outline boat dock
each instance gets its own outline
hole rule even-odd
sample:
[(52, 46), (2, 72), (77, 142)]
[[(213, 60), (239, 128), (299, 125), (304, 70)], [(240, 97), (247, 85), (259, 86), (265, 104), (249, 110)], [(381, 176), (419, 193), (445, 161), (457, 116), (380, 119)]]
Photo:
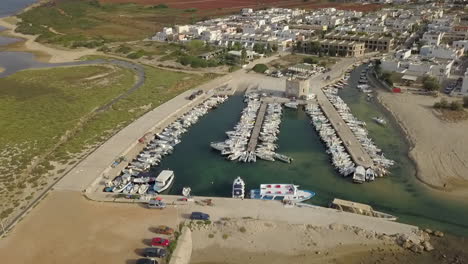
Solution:
[(249, 142), (248, 141), (247, 151), (252, 152), (254, 152), (256, 147), (258, 143), (258, 139), (261, 129), (265, 115), (267, 107), (267, 103), (263, 101), (259, 109), (255, 123), (254, 130), (253, 128), (252, 133)]
[(317, 102), (335, 130), (336, 132), (343, 142), (343, 144), (352, 158), (356, 165), (361, 166), (368, 168), (373, 167), (373, 161), (369, 155), (364, 149), (351, 130), (346, 124), (342, 118), (323, 92), (322, 89), (316, 89)]

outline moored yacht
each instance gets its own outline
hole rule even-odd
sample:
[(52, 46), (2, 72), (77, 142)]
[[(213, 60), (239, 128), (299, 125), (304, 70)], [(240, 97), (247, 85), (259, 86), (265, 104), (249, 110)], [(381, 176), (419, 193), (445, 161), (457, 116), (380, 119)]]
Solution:
[(243, 199), (245, 196), (245, 182), (239, 177), (238, 177), (234, 180), (232, 190), (232, 197), (234, 198), (238, 198)]
[(171, 185), (173, 181), (175, 176), (173, 171), (168, 170), (164, 170), (156, 177), (154, 187), (153, 185), (153, 189), (156, 193), (160, 193), (168, 189), (170, 185)]
[(356, 183), (364, 183), (365, 181), (366, 171), (364, 167), (362, 166), (357, 166), (354, 173), (353, 177), (353, 181)]
[(289, 184), (261, 184), (259, 189), (255, 189), (251, 190), (250, 196), (252, 199), (273, 200), (277, 200), (297, 202), (301, 202), (310, 199), (315, 196), (314, 192), (306, 190), (298, 190), (299, 185)]

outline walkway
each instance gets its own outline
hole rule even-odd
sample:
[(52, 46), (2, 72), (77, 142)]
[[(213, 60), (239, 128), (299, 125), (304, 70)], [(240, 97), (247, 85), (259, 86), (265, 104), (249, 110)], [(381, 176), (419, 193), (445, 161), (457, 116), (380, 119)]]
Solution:
[(252, 131), (252, 133), (247, 147), (247, 151), (254, 152), (257, 145), (259, 133), (260, 133), (263, 122), (265, 116), (267, 105), (267, 103), (263, 102), (262, 102), (258, 112), (254, 128)]
[[(327, 85), (333, 83), (344, 76), (345, 71), (355, 63), (366, 59), (366, 57), (358, 59), (343, 59), (340, 64), (334, 66), (330, 72), (315, 76), (309, 80), (312, 88), (312, 92), (316, 94), (318, 103), (343, 142), (348, 152), (356, 164), (368, 168), (373, 166), (373, 162), (370, 156), (364, 149), (360, 143), (334, 107), (330, 102), (321, 89)], [(325, 76), (330, 76), (330, 80), (324, 80)]]
[(323, 111), (336, 131), (339, 137), (340, 137), (353, 160), (358, 165), (368, 168), (373, 166), (373, 162), (370, 156), (364, 149), (351, 130), (341, 117), (334, 107), (330, 102), (321, 89), (316, 92), (317, 97), (317, 101)]

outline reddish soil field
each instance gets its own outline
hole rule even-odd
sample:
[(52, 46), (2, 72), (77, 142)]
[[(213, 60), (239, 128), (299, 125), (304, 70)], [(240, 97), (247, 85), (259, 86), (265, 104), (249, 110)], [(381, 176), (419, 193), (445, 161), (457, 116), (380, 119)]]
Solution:
[(249, 7), (252, 8), (277, 7), (302, 8), (308, 8), (312, 9), (321, 8), (334, 7), (339, 9), (354, 10), (366, 12), (380, 9), (383, 5), (375, 4), (366, 4), (368, 5), (360, 4), (338, 3), (328, 3), (321, 1), (311, 1), (305, 2), (302, 0), (100, 0), (101, 2), (114, 3), (134, 3), (146, 5), (155, 5), (163, 3), (172, 8), (183, 9), (195, 8), (200, 10), (209, 11), (207, 10), (233, 9), (237, 9)]

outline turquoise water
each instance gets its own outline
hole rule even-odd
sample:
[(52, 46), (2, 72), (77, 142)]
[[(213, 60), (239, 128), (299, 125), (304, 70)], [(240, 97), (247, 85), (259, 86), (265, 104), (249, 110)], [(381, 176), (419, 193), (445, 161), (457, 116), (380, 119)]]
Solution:
[[(365, 100), (365, 96), (353, 88), (342, 90), (342, 97), (350, 106), (356, 116), (367, 122), (371, 135), (388, 156), (396, 161), (397, 165), (392, 168), (390, 176), (371, 183), (360, 185), (352, 184), (349, 178), (342, 178), (330, 164), (329, 156), (325, 153), (325, 149), (303, 110), (285, 110), (279, 140), (279, 152), (295, 158), (293, 163), (259, 161), (255, 163), (246, 163), (229, 162), (209, 147), (209, 142), (226, 140), (225, 131), (231, 130), (238, 120), (244, 105), (242, 96), (234, 96), (218, 108), (209, 113), (193, 126), (175, 149), (173, 154), (164, 159), (158, 169), (170, 169), (175, 171), (176, 179), (170, 191), (171, 194), (180, 194), (182, 187), (190, 186), (194, 195), (213, 196), (230, 196), (232, 180), (239, 175), (246, 181), (247, 189), (257, 188), (262, 183), (290, 183), (299, 184), (302, 189), (310, 189), (318, 194), (309, 203), (325, 206), (335, 197), (371, 204), (375, 209), (397, 215), (402, 222), (468, 235), (468, 204), (452, 201), (429, 190), (416, 180), (414, 167), (407, 155), (408, 148), (397, 126), (392, 122), (385, 128), (373, 123), (371, 118), (375, 116), (385, 116), (389, 119), (379, 106)], [(358, 77), (354, 76), (351, 80), (353, 84)]]

